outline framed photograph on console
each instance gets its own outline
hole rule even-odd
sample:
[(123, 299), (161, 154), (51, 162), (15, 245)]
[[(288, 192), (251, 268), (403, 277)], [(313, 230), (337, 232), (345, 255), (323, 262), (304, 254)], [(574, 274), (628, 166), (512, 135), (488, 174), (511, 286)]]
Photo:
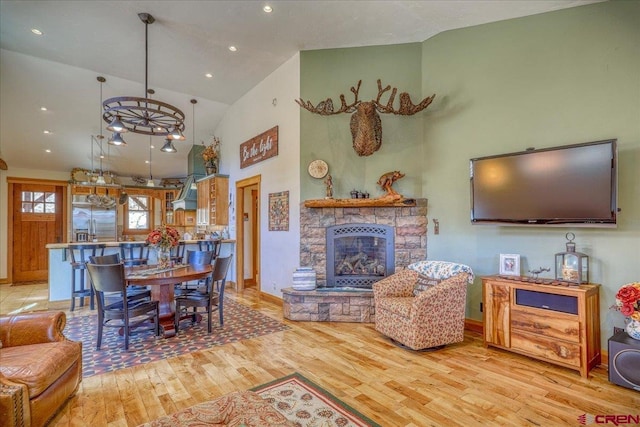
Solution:
[(520, 254), (500, 254), (500, 258), (499, 275), (505, 275), (520, 276)]

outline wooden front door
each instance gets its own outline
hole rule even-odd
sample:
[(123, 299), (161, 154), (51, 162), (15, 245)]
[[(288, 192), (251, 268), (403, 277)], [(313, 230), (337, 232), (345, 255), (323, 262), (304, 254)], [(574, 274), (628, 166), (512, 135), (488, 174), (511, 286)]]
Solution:
[(48, 281), (48, 251), (44, 245), (51, 243), (60, 243), (64, 241), (64, 209), (66, 197), (66, 186), (52, 184), (16, 182), (12, 184), (11, 203), (12, 238), (9, 242), (11, 252), (12, 278), (13, 283), (40, 281)]

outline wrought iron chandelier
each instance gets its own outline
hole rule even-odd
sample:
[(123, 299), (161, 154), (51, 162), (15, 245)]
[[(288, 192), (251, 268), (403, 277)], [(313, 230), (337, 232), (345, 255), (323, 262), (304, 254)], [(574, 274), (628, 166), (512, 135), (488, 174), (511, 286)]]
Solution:
[(185, 116), (181, 110), (170, 104), (149, 98), (147, 94), (153, 92), (148, 89), (148, 25), (156, 21), (150, 13), (139, 13), (138, 16), (145, 25), (145, 97), (116, 97), (105, 100), (102, 104), (104, 121), (108, 123), (107, 129), (115, 133), (108, 143), (115, 145), (120, 145), (124, 144), (121, 134), (129, 131), (135, 133), (153, 136), (163, 136), (175, 140), (184, 140)]

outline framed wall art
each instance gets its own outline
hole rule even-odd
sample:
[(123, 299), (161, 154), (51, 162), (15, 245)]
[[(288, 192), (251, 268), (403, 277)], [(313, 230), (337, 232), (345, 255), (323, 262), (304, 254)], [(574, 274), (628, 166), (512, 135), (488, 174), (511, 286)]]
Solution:
[(505, 275), (520, 276), (520, 254), (500, 254), (499, 275)]
[(289, 191), (282, 191), (284, 192), (273, 193), (269, 193), (269, 231), (289, 231)]

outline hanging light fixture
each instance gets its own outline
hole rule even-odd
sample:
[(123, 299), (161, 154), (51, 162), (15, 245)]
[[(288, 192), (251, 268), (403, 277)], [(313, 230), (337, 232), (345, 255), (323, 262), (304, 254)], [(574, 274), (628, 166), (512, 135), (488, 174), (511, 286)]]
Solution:
[(165, 141), (165, 143), (161, 149), (162, 152), (174, 153), (178, 151), (176, 149), (173, 145), (172, 139), (168, 138), (166, 138)]
[[(102, 120), (99, 119), (99, 125), (100, 133), (97, 137), (98, 141), (98, 145), (100, 149), (100, 169), (99, 174), (96, 180), (96, 184), (101, 185), (107, 184), (106, 183), (103, 172), (102, 165), (102, 161), (104, 156), (103, 151), (103, 147), (102, 145), (104, 137), (102, 133)], [(97, 80), (100, 84), (100, 92), (99, 105), (101, 105), (103, 97), (103, 84), (107, 80), (103, 77), (98, 75)]]
[[(190, 101), (192, 104), (192, 122), (193, 126), (192, 139), (192, 150), (195, 145), (195, 105), (198, 101), (195, 99), (191, 99)], [(197, 190), (197, 185), (194, 179), (191, 184), (191, 189), (193, 190)]]
[(167, 103), (147, 98), (148, 88), (148, 25), (155, 22), (154, 17), (148, 13), (139, 13), (138, 16), (145, 25), (145, 97), (116, 97), (108, 99), (103, 102), (103, 120), (108, 123), (107, 129), (115, 133), (109, 142), (115, 145), (125, 144), (120, 134), (128, 131), (153, 136), (168, 136), (174, 139), (184, 140), (182, 133), (185, 127), (184, 123), (185, 115), (181, 110)]
[(149, 137), (149, 178), (147, 182), (147, 187), (154, 187), (155, 185), (152, 174), (152, 151), (153, 145), (152, 147), (151, 137)]

